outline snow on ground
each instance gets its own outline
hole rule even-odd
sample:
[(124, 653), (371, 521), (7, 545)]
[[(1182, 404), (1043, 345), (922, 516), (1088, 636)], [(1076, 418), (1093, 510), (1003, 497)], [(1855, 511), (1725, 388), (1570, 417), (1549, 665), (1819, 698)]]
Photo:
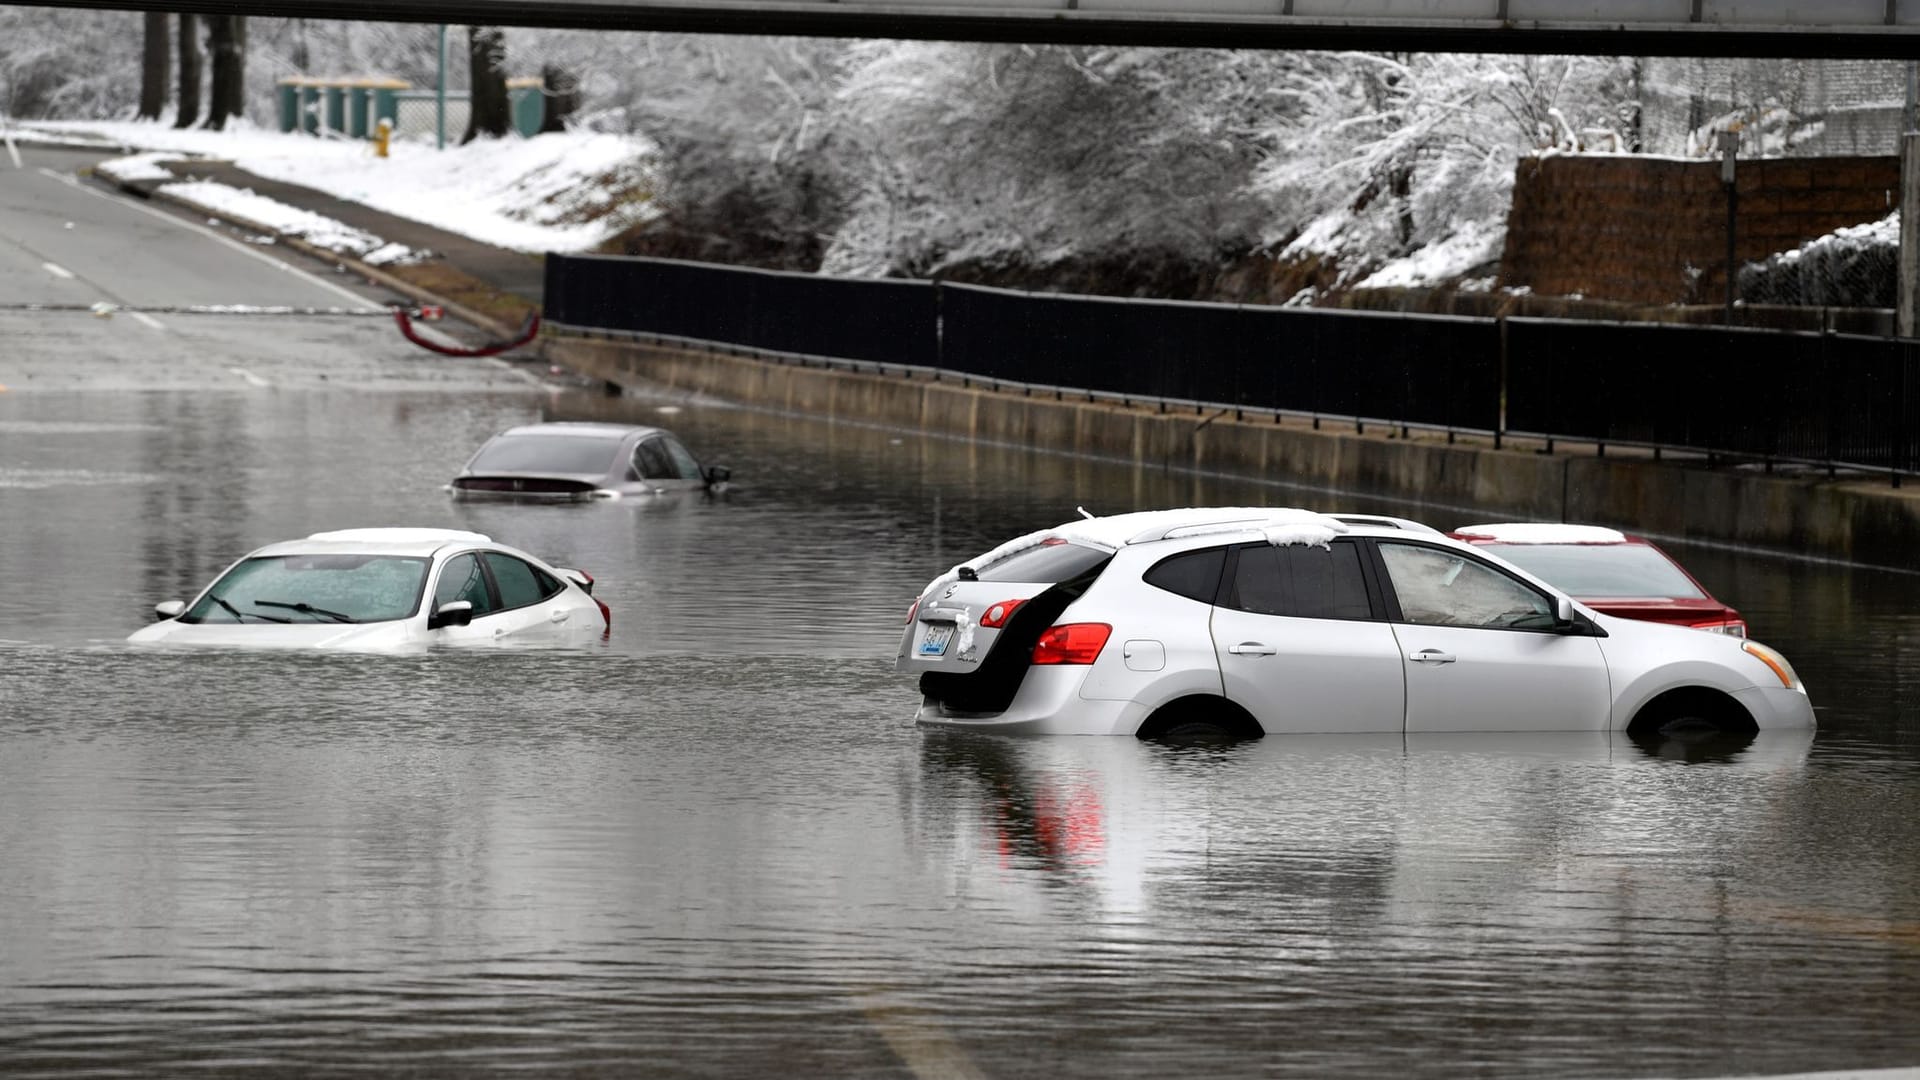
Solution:
[(1406, 256), (1389, 261), (1353, 287), (1361, 289), (1382, 288), (1422, 288), (1448, 283), (1477, 268), (1499, 260), (1504, 246), (1505, 230), (1503, 225), (1470, 221), (1461, 223), (1457, 231), (1446, 237)]
[(95, 171), (121, 182), (131, 182), (151, 180), (175, 180), (175, 174), (165, 167), (165, 163), (181, 161), (180, 155), (162, 152), (150, 152), (115, 159), (95, 165)]
[(161, 185), (158, 192), (189, 202), (217, 215), (249, 223), (280, 235), (297, 237), (315, 246), (357, 257), (392, 247), (378, 236), (353, 228), (333, 219), (260, 196), (251, 191), (207, 181), (185, 181)]
[(228, 160), (243, 170), (265, 178), (295, 183), (504, 248), (534, 252), (591, 250), (614, 235), (659, 213), (651, 202), (653, 145), (641, 137), (581, 132), (548, 133), (531, 138), (486, 139), (438, 150), (429, 142), (395, 140), (386, 159), (376, 157), (368, 141), (279, 133), (241, 124), (224, 131), (177, 130), (162, 122), (41, 122), (21, 127), (48, 135), (95, 139), (141, 150)]

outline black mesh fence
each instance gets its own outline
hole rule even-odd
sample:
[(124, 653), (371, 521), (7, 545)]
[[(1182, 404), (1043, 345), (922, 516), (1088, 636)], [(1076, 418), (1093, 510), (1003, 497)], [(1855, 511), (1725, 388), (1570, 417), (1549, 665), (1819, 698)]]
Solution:
[(1694, 449), (1746, 457), (1907, 469), (1915, 465), (1915, 390), (1910, 384), (1908, 346), (1889, 339), (1721, 328), (1509, 319), (1506, 429), (1512, 432), (1613, 443)]
[(771, 351), (933, 367), (937, 360), (938, 332), (936, 289), (930, 282), (828, 278), (812, 275), (643, 258), (549, 255), (546, 259), (544, 320), (565, 325), (639, 332), (747, 346)]
[(1147, 398), (1162, 398), (1325, 415), (1370, 418), (1433, 427), (1493, 431), (1498, 422), (1499, 342), (1497, 321), (1032, 294), (963, 286), (942, 286), (942, 368), (992, 378)]
[(566, 325), (648, 333), (807, 355), (921, 366), (973, 377), (1069, 390), (1469, 431), (1485, 431), (1907, 471), (1920, 467), (1920, 378), (1911, 374), (1915, 346), (1890, 339), (1715, 327), (1388, 314), (1039, 294), (923, 282), (838, 279), (651, 259), (549, 256), (545, 318)]

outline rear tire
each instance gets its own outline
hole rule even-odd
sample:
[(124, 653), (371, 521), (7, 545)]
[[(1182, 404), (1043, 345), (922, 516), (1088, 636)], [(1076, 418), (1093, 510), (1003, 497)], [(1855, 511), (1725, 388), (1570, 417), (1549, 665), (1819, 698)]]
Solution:
[(1164, 706), (1153, 714), (1136, 733), (1139, 739), (1182, 744), (1220, 745), (1261, 738), (1264, 732), (1250, 714), (1225, 698), (1183, 698)]

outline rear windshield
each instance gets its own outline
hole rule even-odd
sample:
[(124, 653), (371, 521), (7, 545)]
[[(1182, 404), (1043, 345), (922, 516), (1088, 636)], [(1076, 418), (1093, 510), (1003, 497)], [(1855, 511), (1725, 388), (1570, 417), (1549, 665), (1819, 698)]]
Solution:
[(985, 581), (1055, 584), (1075, 578), (1110, 558), (1112, 553), (1096, 548), (1052, 539), (1036, 547), (1027, 548), (1006, 557), (978, 571), (977, 580)]
[(1642, 544), (1485, 544), (1477, 545), (1526, 570), (1572, 596), (1586, 598), (1654, 597), (1701, 600), (1705, 594), (1674, 564), (1658, 550)]
[(605, 475), (613, 471), (622, 439), (615, 438), (556, 435), (523, 435), (497, 438), (482, 448), (467, 468), (473, 473), (510, 473), (521, 472)]

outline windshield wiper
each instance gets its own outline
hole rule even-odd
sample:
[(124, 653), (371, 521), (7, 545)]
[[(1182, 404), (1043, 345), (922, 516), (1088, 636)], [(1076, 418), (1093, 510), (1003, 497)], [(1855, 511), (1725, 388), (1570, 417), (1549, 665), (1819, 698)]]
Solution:
[(222, 597), (212, 596), (213, 601), (234, 616), (237, 622), (243, 622), (245, 617), (249, 615), (253, 617), (278, 623), (289, 623), (291, 620), (271, 616), (254, 612), (244, 612), (235, 607)]
[(287, 609), (305, 614), (325, 616), (338, 622), (353, 623), (359, 621), (348, 615), (310, 605), (304, 602), (293, 603), (272, 601), (252, 600), (252, 604), (257, 607), (261, 606)]

